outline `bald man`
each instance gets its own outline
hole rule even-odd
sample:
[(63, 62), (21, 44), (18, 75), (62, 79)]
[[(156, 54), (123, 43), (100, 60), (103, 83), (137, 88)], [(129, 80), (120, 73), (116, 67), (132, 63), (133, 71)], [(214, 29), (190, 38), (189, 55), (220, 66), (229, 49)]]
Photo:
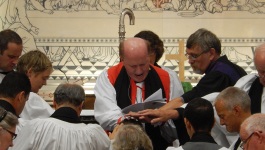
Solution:
[(240, 137), (242, 141), (242, 144), (239, 146), (243, 149), (252, 150), (264, 150), (265, 148), (265, 114), (260, 113), (256, 113), (258, 114), (255, 114), (246, 119), (241, 125), (240, 132)]
[[(94, 91), (95, 91), (96, 100), (94, 105), (95, 117), (102, 127), (106, 130), (112, 131), (119, 121), (123, 116), (121, 109), (133, 104), (141, 103), (148, 97), (154, 93), (161, 88), (161, 95), (168, 101), (172, 99), (177, 97), (177, 92), (172, 90), (172, 86), (170, 82), (170, 77), (168, 73), (162, 69), (154, 66), (150, 64), (150, 58), (151, 50), (149, 42), (143, 39), (139, 38), (130, 38), (120, 43), (119, 50), (120, 55), (122, 62), (102, 72), (100, 76), (98, 77)], [(162, 150), (167, 148), (171, 143), (165, 140), (161, 135), (159, 126), (156, 127), (148, 123), (145, 124), (145, 129), (147, 133), (151, 139), (155, 150)]]
[(265, 87), (265, 43), (262, 44), (256, 47), (254, 54), (254, 63), (258, 74), (250, 74), (245, 76), (238, 80), (238, 81), (235, 85), (235, 87), (238, 87), (247, 92), (251, 99), (251, 112), (252, 114), (257, 113), (265, 113), (265, 91), (264, 93)]

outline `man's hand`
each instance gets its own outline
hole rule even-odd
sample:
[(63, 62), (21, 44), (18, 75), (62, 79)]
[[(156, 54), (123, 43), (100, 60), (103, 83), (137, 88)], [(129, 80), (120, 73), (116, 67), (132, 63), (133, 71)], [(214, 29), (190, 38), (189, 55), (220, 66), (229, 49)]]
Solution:
[(141, 120), (145, 120), (146, 122), (150, 122), (152, 124), (162, 123), (165, 122), (170, 119), (175, 119), (179, 117), (178, 111), (174, 110), (167, 110), (153, 109), (155, 110), (151, 109), (148, 109), (138, 112), (139, 116), (140, 121)]
[[(128, 112), (130, 113), (126, 114), (126, 116), (130, 116), (131, 117), (136, 118), (142, 122), (145, 122), (150, 123), (153, 118), (149, 118), (149, 116), (143, 116), (141, 113), (137, 112)], [(151, 111), (153, 109), (147, 109)]]

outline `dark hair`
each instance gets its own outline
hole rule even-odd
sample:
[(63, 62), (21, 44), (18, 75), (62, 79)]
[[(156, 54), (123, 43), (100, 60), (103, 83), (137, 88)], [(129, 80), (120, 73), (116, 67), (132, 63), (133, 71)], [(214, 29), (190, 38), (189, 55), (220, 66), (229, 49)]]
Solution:
[(184, 116), (191, 124), (195, 131), (195, 132), (197, 131), (210, 132), (214, 124), (214, 112), (212, 104), (208, 101), (202, 98), (196, 98), (194, 99), (188, 103), (184, 111)]
[(162, 56), (164, 52), (164, 46), (163, 42), (159, 37), (158, 35), (151, 31), (147, 30), (142, 30), (144, 31), (141, 31), (134, 36), (135, 37), (141, 38), (146, 40), (150, 42), (151, 49), (156, 55), (155, 63), (156, 62), (158, 62)]
[(25, 92), (25, 96), (28, 96), (31, 90), (31, 84), (29, 78), (23, 73), (14, 72), (10, 72), (4, 77), (0, 85), (0, 96), (10, 98), (15, 98), (17, 94), (23, 91)]
[(15, 43), (19, 45), (22, 45), (22, 40), (20, 36), (15, 32), (9, 29), (5, 30), (4, 30), (0, 32), (0, 54), (4, 54), (3, 53), (8, 47), (8, 43)]
[(197, 46), (201, 47), (203, 51), (208, 51), (212, 48), (214, 48), (217, 54), (221, 55), (221, 43), (218, 37), (213, 33), (212, 32), (202, 28), (198, 30), (192, 34), (191, 34), (187, 40), (186, 48), (187, 47), (189, 49), (195, 46)]
[(64, 104), (66, 103), (71, 104), (75, 106), (79, 106), (85, 99), (85, 92), (83, 88), (79, 85), (75, 84), (64, 83), (66, 84), (60, 84), (56, 89), (54, 93), (54, 101), (59, 105)]

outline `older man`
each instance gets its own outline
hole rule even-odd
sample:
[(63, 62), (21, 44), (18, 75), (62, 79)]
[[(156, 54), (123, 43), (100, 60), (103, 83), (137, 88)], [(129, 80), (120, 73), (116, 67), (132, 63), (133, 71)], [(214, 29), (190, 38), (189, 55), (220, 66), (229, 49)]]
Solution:
[(230, 61), (228, 59), (225, 55), (221, 57), (221, 42), (214, 33), (205, 29), (199, 29), (188, 38), (186, 46), (187, 48), (186, 55), (192, 68), (195, 73), (201, 74), (205, 74), (195, 87), (190, 91), (184, 94), (180, 97), (173, 100), (169, 103), (162, 109), (176, 108), (182, 105), (184, 101), (186, 103), (192, 99), (197, 97), (201, 97), (210, 93), (215, 92), (219, 92), (227, 87), (232, 86), (236, 83), (238, 79), (247, 74), (243, 69)]
[[(120, 54), (122, 62), (117, 65), (110, 68), (111, 69), (106, 70), (98, 77), (95, 88), (95, 93), (96, 97), (94, 111), (95, 109), (95, 118), (105, 130), (113, 130), (113, 129), (123, 115), (121, 110), (127, 106), (134, 104), (141, 103), (148, 97), (160, 89), (163, 92), (159, 93), (168, 101), (172, 99), (177, 97), (176, 92), (171, 89), (170, 77), (168, 73), (164, 70), (160, 68), (154, 66), (150, 64), (150, 59), (149, 55), (151, 54), (150, 44), (146, 40), (139, 38), (130, 38), (120, 43)], [(166, 149), (167, 146), (171, 145), (171, 143), (167, 142), (161, 135), (159, 127), (152, 126), (151, 124), (145, 124), (145, 128), (153, 143), (154, 149), (161, 150)]]
[(15, 32), (11, 30), (4, 30), (0, 32), (0, 83), (5, 75), (10, 72), (15, 68), (19, 58), (22, 52), (23, 47), (22, 44), (22, 40), (20, 36)]
[[(183, 112), (184, 108), (179, 108), (184, 102), (187, 103), (194, 98), (201, 97), (210, 93), (215, 92), (219, 92), (227, 87), (232, 86), (236, 83), (238, 79), (247, 74), (242, 68), (234, 64), (225, 56), (221, 56), (221, 43), (217, 36), (211, 32), (205, 29), (199, 29), (188, 38), (186, 46), (187, 48), (186, 55), (192, 68), (195, 73), (201, 74), (205, 74), (198, 83), (192, 90), (185, 93), (182, 96), (172, 100), (160, 109), (154, 110), (147, 110), (142, 112), (140, 119), (149, 120), (148, 116), (152, 116), (151, 123), (163, 122), (169, 119), (175, 119), (175, 123), (179, 125), (177, 125), (178, 132), (182, 132), (186, 129), (180, 128), (179, 124), (183, 124), (182, 117)], [(182, 137), (180, 137), (181, 144), (183, 144), (190, 139), (185, 139), (183, 135)], [(184, 138), (182, 142), (181, 138)]]
[[(242, 68), (234, 64), (225, 56), (220, 56), (221, 52), (221, 43), (217, 36), (210, 31), (203, 29), (199, 29), (188, 38), (186, 46), (187, 47), (186, 54), (189, 60), (189, 62), (194, 72), (200, 74), (205, 74), (195, 87), (190, 91), (185, 93), (180, 97), (174, 99), (167, 104), (161, 108), (162, 110), (173, 109), (177, 108), (185, 102), (186, 103), (193, 99), (197, 97), (201, 97), (210, 93), (217, 92), (221, 91), (227, 87), (232, 86), (236, 83), (238, 79), (247, 74)], [(177, 118), (179, 114), (178, 111), (167, 111), (167, 113), (165, 116), (174, 116)], [(160, 118), (154, 121), (155, 122), (162, 121), (167, 119)], [(155, 114), (162, 117), (163, 117), (163, 114)], [(164, 111), (160, 113), (165, 113)]]
[(257, 113), (259, 114), (255, 114), (246, 119), (241, 125), (240, 132), (240, 137), (242, 141), (242, 144), (240, 145), (242, 149), (251, 150), (264, 150), (265, 148), (265, 114), (263, 114)]
[(22, 128), (14, 144), (13, 149), (17, 150), (26, 149), (40, 149), (51, 150), (53, 149), (70, 150), (78, 149), (83, 150), (87, 149), (92, 150), (109, 150), (110, 145), (110, 141), (107, 135), (103, 129), (97, 124), (89, 124), (87, 125), (81, 122), (79, 117), (82, 109), (83, 104), (85, 100), (85, 94), (84, 90), (80, 85), (72, 84), (60, 84), (56, 89), (54, 93), (54, 106), (56, 110), (51, 116), (50, 118), (42, 119), (38, 118), (30, 121)]
[(250, 74), (240, 79), (235, 85), (235, 86), (240, 88), (247, 92), (251, 99), (251, 110), (252, 114), (257, 113), (265, 113), (265, 87), (265, 43), (261, 44), (262, 45), (257, 46), (254, 54), (254, 63), (258, 74)]
[[(216, 111), (220, 119), (220, 123), (221, 125), (225, 125), (227, 131), (231, 133), (236, 132), (234, 133), (239, 133), (240, 129), (240, 126), (244, 120), (250, 116), (251, 116), (251, 102), (250, 98), (245, 91), (242, 90), (236, 87), (228, 87), (219, 94), (216, 99), (214, 105), (216, 109)], [(241, 141), (240, 138), (238, 140), (231, 144), (230, 149), (237, 150)]]

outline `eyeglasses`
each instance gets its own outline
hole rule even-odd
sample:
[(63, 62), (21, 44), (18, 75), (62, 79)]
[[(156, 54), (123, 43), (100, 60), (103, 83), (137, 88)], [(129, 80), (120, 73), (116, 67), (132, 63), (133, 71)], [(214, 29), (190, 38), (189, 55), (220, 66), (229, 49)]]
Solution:
[(17, 136), (17, 134), (16, 134), (11, 131), (7, 129), (3, 128), (5, 130), (9, 133), (11, 134), (13, 141)]
[(244, 149), (244, 146), (247, 142), (252, 136), (255, 132), (253, 132), (253, 133), (249, 135), (247, 139), (243, 140), (241, 140), (242, 142), (240, 145), (241, 148)]
[(195, 60), (200, 56), (205, 53), (209, 51), (204, 51), (199, 54), (191, 54), (191, 55), (186, 53), (185, 55), (188, 59)]

